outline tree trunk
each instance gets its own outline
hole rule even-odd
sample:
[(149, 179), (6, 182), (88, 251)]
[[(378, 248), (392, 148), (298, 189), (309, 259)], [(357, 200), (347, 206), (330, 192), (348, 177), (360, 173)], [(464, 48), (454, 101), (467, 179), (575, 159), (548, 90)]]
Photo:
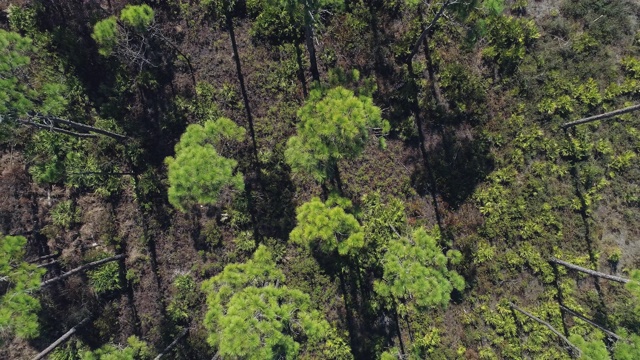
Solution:
[(571, 347), (573, 354), (576, 358), (581, 358), (581, 353), (580, 349), (570, 342), (565, 336), (555, 329), (552, 325), (524, 310), (520, 308), (514, 304), (510, 302), (510, 306), (514, 309), (527, 316), (537, 322), (547, 327), (551, 331), (559, 337), (566, 343)]
[(92, 268), (106, 263), (122, 259), (126, 256), (124, 254), (120, 254), (115, 256), (108, 258), (103, 259), (83, 265), (67, 272), (59, 276), (45, 281), (40, 284), (40, 288), (50, 285), (56, 282), (64, 279), (75, 274)]
[(415, 78), (415, 74), (413, 68), (412, 61), (407, 62), (409, 77), (409, 83), (412, 88), (410, 92), (411, 96), (410, 102), (412, 111), (414, 115), (416, 126), (418, 131), (419, 145), (425, 168), (431, 187), (430, 191), (435, 212), (437, 224), (440, 229), (444, 229), (439, 207), (437, 200), (437, 194), (435, 189), (436, 183), (430, 162), (429, 161), (428, 152), (426, 146), (426, 142), (418, 96), (418, 90)]
[(55, 116), (47, 115), (43, 116), (43, 115), (36, 114), (31, 116), (31, 118), (42, 119), (51, 124), (62, 124), (70, 127), (76, 130), (95, 133), (107, 136), (119, 141), (123, 141), (127, 139), (127, 137), (123, 135), (119, 134), (106, 130), (83, 124), (60, 118)]
[(446, 100), (442, 94), (436, 74), (435, 67), (433, 60), (431, 56), (431, 51), (428, 44), (428, 37), (425, 37), (423, 43), (424, 41), (424, 52), (426, 60), (427, 70), (428, 75), (431, 86), (432, 93), (435, 99), (438, 106), (447, 114), (450, 110), (449, 106)]
[(446, 2), (444, 3), (436, 14), (434, 18), (429, 24), (429, 25), (424, 28), (420, 36), (413, 45), (412, 50), (408, 58), (409, 63), (417, 53), (421, 44), (427, 36), (429, 34), (433, 32), (433, 28), (446, 9), (450, 4), (452, 0), (446, 0)]
[(566, 123), (561, 126), (562, 129), (566, 129), (574, 126), (587, 123), (605, 119), (613, 117), (627, 113), (635, 111), (640, 110), (640, 104), (636, 104), (636, 105), (602, 114), (589, 117)]
[(621, 283), (626, 284), (631, 280), (624, 278), (599, 272), (578, 266), (552, 257), (549, 261), (557, 264), (562, 265), (568, 268), (594, 276)]
[[(259, 166), (258, 159), (257, 145), (252, 114), (246, 89), (239, 55), (234, 31), (233, 20), (230, 13), (227, 10), (226, 17), (226, 22), (232, 46), (238, 79), (240, 84), (244, 105), (246, 112), (253, 149), (253, 156), (257, 166)], [(260, 176), (258, 168), (258, 176)]]
[(61, 253), (57, 252), (56, 253), (48, 255), (42, 256), (38, 258), (32, 260), (26, 261), (29, 263), (33, 263), (41, 261), (46, 260), (59, 256), (60, 254)]
[(580, 319), (597, 328), (603, 332), (611, 338), (615, 339), (620, 341), (621, 337), (605, 328), (601, 326), (593, 321), (563, 305), (564, 304), (560, 304), (560, 308), (565, 311), (574, 316), (579, 318)]
[(304, 12), (305, 10), (304, 19), (304, 23), (305, 37), (307, 49), (309, 53), (311, 67), (310, 68), (312, 75), (313, 81), (319, 81), (320, 79), (318, 67), (317, 62), (316, 52), (313, 40), (314, 40), (314, 34), (312, 20), (310, 10), (305, 1)]
[(59, 345), (67, 340), (74, 334), (75, 334), (78, 329), (86, 324), (93, 318), (89, 316), (73, 327), (63, 335), (41, 352), (34, 357), (33, 360), (38, 360), (42, 359)]
[(182, 338), (186, 336), (188, 332), (188, 328), (185, 328), (180, 334), (179, 336), (175, 338), (173, 342), (168, 345), (163, 351), (154, 358), (154, 360), (159, 360), (164, 356), (168, 354), (168, 353)]

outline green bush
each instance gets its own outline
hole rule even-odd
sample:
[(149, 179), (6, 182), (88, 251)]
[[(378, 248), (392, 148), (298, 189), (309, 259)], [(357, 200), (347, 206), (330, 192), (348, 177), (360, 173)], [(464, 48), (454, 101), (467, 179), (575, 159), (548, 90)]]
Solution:
[(71, 226), (79, 221), (79, 209), (76, 208), (72, 200), (66, 200), (59, 203), (54, 207), (52, 208), (50, 213), (51, 215), (53, 224), (62, 228), (69, 229)]
[(119, 274), (119, 262), (111, 262), (97, 268), (97, 269), (88, 271), (87, 274), (89, 278), (89, 283), (97, 294), (104, 294), (112, 291), (116, 291), (122, 289)]

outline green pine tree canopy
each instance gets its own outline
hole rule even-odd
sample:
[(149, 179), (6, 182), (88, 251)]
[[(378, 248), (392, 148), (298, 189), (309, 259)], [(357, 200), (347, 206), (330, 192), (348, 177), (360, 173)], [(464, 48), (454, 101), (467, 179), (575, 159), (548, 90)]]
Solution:
[[(208, 308), (204, 323), (209, 333), (208, 341), (223, 359), (295, 359), (312, 347), (324, 348), (336, 351), (336, 340), (331, 327), (319, 311), (313, 309), (309, 296), (299, 290), (291, 289), (284, 285), (285, 278), (282, 272), (277, 269), (270, 252), (262, 244), (256, 251), (252, 259), (243, 264), (233, 264), (226, 266), (222, 273), (204, 282), (202, 288), (207, 295)], [(347, 350), (340, 350), (341, 358), (349, 358)], [(337, 347), (347, 346), (343, 344)]]
[(413, 308), (445, 307), (449, 303), (451, 292), (455, 289), (461, 291), (465, 288), (464, 279), (455, 271), (448, 269), (448, 263), (455, 263), (460, 260), (461, 254), (457, 251), (451, 250), (445, 255), (438, 244), (439, 234), (431, 234), (422, 228), (418, 228), (409, 236), (405, 236), (388, 243), (386, 252), (382, 260), (384, 272), (381, 280), (377, 280), (374, 286), (375, 291), (383, 298), (387, 299), (392, 306), (397, 307), (400, 313), (406, 313)]
[(24, 256), (25, 252), (26, 238), (21, 236), (4, 236), (0, 234), (0, 289), (5, 289), (0, 298), (0, 339), (12, 333), (22, 338), (36, 338), (39, 334), (39, 324), (37, 314), (41, 307), (39, 300), (32, 295), (32, 291), (39, 288), (42, 277), (47, 270), (25, 262)]
[(239, 191), (244, 190), (244, 182), (242, 174), (236, 171), (237, 161), (223, 157), (218, 152), (215, 147), (229, 140), (239, 141), (244, 137), (245, 131), (226, 118), (220, 118), (214, 121), (210, 119), (202, 125), (195, 124), (189, 125), (175, 147), (175, 157), (168, 157), (164, 160), (168, 168), (169, 187), (168, 192), (169, 201), (173, 206), (182, 211), (195, 204), (210, 205), (215, 204), (223, 188), (231, 187)]
[(372, 128), (381, 128), (384, 133), (389, 130), (389, 123), (381, 118), (381, 109), (374, 105), (370, 97), (356, 97), (352, 91), (342, 87), (337, 87), (324, 92), (320, 89), (312, 90), (305, 104), (298, 112), (299, 122), (296, 127), (296, 135), (288, 140), (285, 155), (286, 160), (294, 172), (302, 172), (312, 175), (317, 181), (321, 182), (335, 176), (334, 172), (339, 159), (352, 159), (361, 154), (365, 146)]

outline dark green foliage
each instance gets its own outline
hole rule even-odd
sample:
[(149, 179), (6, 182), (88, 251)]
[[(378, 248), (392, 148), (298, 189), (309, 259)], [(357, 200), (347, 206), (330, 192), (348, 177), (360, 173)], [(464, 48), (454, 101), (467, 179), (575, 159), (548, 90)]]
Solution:
[(4, 292), (0, 298), (0, 340), (13, 334), (26, 339), (38, 337), (39, 331), (39, 326), (37, 314), (40, 309), (40, 301), (32, 295), (33, 291), (39, 287), (42, 278), (46, 270), (24, 261), (25, 247), (27, 240), (21, 236), (5, 236), (0, 234), (0, 285)]
[(122, 289), (122, 286), (120, 282), (119, 271), (120, 267), (118, 262), (109, 262), (109, 263), (102, 265), (96, 269), (91, 270), (87, 272), (89, 282), (93, 289), (98, 294), (103, 294)]

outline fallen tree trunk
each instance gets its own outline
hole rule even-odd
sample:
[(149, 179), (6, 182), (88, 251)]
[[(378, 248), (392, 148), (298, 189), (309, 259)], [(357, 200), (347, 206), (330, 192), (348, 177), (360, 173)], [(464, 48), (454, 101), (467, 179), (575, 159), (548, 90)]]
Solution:
[(613, 117), (634, 111), (640, 110), (640, 104), (625, 108), (620, 109), (606, 113), (585, 118), (563, 124), (561, 127), (563, 129), (586, 123), (592, 122), (609, 118)]
[(164, 356), (168, 354), (168, 353), (180, 340), (186, 336), (188, 332), (188, 328), (185, 328), (180, 334), (179, 336), (175, 338), (173, 342), (166, 347), (163, 351), (154, 358), (154, 360), (159, 360)]
[(61, 275), (55, 278), (50, 279), (45, 281), (40, 284), (40, 288), (47, 286), (56, 282), (64, 279), (75, 274), (94, 267), (113, 261), (119, 260), (124, 258), (125, 256), (124, 254), (121, 254), (108, 258), (103, 259), (83, 265)]
[(89, 316), (73, 327), (63, 335), (41, 352), (34, 357), (33, 360), (38, 360), (42, 359), (53, 350), (62, 343), (69, 339), (72, 335), (76, 333), (78, 329), (86, 324), (91, 320), (92, 316)]
[(29, 263), (33, 263), (45, 260), (59, 256), (60, 254), (61, 253), (57, 252), (56, 253), (48, 255), (42, 256), (38, 258), (32, 260), (26, 261)]
[(510, 306), (514, 309), (527, 316), (537, 322), (543, 325), (559, 337), (572, 348), (575, 352), (573, 355), (577, 358), (581, 358), (581, 350), (573, 344), (561, 333), (552, 326), (552, 325), (545, 321), (520, 308), (511, 302), (510, 301)]
[(631, 280), (628, 279), (595, 271), (590, 269), (585, 268), (560, 260), (556, 258), (550, 258), (549, 261), (566, 267), (574, 270), (598, 277), (617, 282), (625, 284)]
[(620, 340), (622, 338), (621, 337), (605, 328), (575, 311), (569, 308), (562, 304), (560, 304), (560, 308), (573, 316), (577, 317), (582, 320), (604, 332), (607, 336), (616, 340)]

